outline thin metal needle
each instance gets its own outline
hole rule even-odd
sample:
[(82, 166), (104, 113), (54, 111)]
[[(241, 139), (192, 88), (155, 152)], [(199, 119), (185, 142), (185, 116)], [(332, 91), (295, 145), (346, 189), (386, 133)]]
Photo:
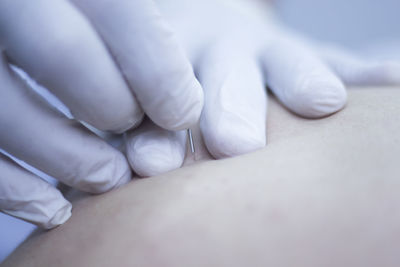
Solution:
[(194, 154), (195, 152), (194, 140), (193, 139), (192, 131), (191, 129), (187, 129), (187, 134), (189, 142), (191, 153)]

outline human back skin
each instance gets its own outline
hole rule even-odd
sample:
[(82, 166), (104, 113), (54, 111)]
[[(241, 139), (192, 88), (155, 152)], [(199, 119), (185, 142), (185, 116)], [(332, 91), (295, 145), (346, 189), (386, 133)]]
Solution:
[(87, 197), (76, 201), (71, 219), (65, 224), (51, 231), (39, 233), (30, 238), (4, 262), (3, 266), (186, 266), (234, 266), (397, 266), (400, 261), (400, 213), (398, 207), (400, 200), (399, 160), (400, 148), (400, 89), (377, 88), (350, 90), (348, 105), (343, 111), (321, 120), (306, 120), (293, 115), (273, 100), (269, 102), (268, 146), (264, 149), (251, 154), (226, 160), (200, 162), (157, 177), (137, 180), (120, 189), (103, 195)]

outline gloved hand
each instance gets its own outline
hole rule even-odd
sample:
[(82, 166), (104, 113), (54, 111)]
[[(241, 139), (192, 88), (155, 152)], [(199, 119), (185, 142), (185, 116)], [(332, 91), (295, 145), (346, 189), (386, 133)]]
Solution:
[[(179, 38), (184, 45), (194, 67), (195, 72), (204, 89), (205, 97), (205, 104), (200, 121), (200, 128), (208, 151), (216, 158), (230, 157), (259, 149), (266, 145), (266, 129), (267, 103), (265, 86), (267, 85), (279, 100), (290, 110), (307, 118), (320, 118), (336, 112), (346, 105), (346, 91), (343, 83), (350, 85), (381, 85), (400, 84), (400, 64), (393, 62), (377, 62), (363, 60), (334, 47), (313, 43), (283, 28), (260, 1), (202, 0), (189, 1), (179, 0), (164, 0), (157, 2), (165, 16), (177, 31)], [(185, 153), (186, 137), (183, 132), (168, 132), (147, 121), (146, 129), (129, 134), (126, 139), (126, 148), (130, 164), (137, 173), (143, 176), (149, 176), (174, 169), (182, 165)]]
[[(197, 122), (202, 109), (203, 93), (190, 64), (172, 31), (160, 15), (152, 0), (72, 0), (40, 0), (36, 1), (22, 0), (3, 0), (0, 4), (0, 148), (68, 185), (92, 193), (102, 193), (125, 183), (131, 178), (131, 172), (126, 158), (118, 151), (82, 127), (77, 121), (82, 121), (99, 129), (119, 133), (138, 125), (146, 114), (161, 127), (171, 130), (182, 130)], [(66, 221), (70, 216), (71, 204), (53, 187), (1, 155), (0, 160), (0, 210), (47, 228), (52, 228)], [(10, 67), (11, 63), (21, 68), (60, 99), (70, 110), (76, 120), (69, 119), (61, 115), (26, 85)]]

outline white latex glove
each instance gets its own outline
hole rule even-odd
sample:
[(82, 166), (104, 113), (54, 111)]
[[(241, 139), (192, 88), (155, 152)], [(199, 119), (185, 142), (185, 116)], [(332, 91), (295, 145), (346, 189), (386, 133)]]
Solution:
[[(160, 14), (152, 0), (70, 0), (2, 0), (0, 6), (0, 148), (68, 185), (92, 193), (102, 193), (130, 181), (131, 172), (127, 160), (121, 153), (82, 127), (74, 120), (68, 119), (60, 114), (26, 85), (10, 68), (9, 63), (19, 66), (38, 82), (46, 87), (68, 107), (75, 118), (99, 129), (114, 132), (122, 132), (139, 124), (145, 112), (157, 125), (170, 130), (182, 130), (197, 122), (201, 112), (203, 100), (203, 91), (195, 77), (190, 63), (171, 30)], [(0, 160), (0, 210), (46, 228), (52, 228), (66, 221), (71, 214), (71, 205), (56, 189), (1, 155)]]
[[(375, 62), (358, 59), (352, 55), (335, 48), (313, 44), (279, 26), (267, 7), (256, 1), (233, 0), (196, 0), (192, 1), (176, 0), (161, 0), (157, 2), (165, 16), (177, 31), (179, 38), (185, 46), (205, 94), (205, 105), (200, 121), (200, 128), (208, 151), (216, 158), (230, 157), (259, 149), (266, 145), (266, 117), (267, 103), (265, 86), (267, 85), (281, 102), (291, 111), (308, 118), (320, 118), (338, 111), (344, 107), (346, 102), (346, 91), (343, 83), (354, 85), (391, 84), (400, 84), (400, 64), (393, 62)], [(183, 132), (174, 133), (163, 130), (148, 121), (145, 130), (127, 135), (126, 142), (128, 158), (132, 167), (139, 175), (149, 176), (174, 169), (182, 165), (185, 154), (186, 138)]]

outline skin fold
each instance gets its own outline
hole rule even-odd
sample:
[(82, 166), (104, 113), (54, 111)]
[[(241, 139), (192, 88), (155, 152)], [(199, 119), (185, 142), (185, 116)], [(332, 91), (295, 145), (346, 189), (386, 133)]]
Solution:
[[(5, 261), (2, 266), (179, 266), (216, 266), (220, 267), (259, 266), (398, 266), (400, 243), (400, 213), (398, 209), (400, 184), (398, 177), (400, 145), (399, 133), (400, 91), (396, 88), (364, 88), (349, 91), (349, 100), (346, 108), (341, 112), (320, 120), (307, 120), (294, 115), (280, 105), (274, 98), (269, 102), (268, 125), (268, 147), (247, 155), (219, 161), (200, 160), (193, 164), (193, 156), (185, 167), (156, 177), (136, 180), (124, 187), (103, 195), (80, 198), (74, 201), (73, 217), (63, 225), (51, 231), (35, 233)], [(200, 154), (197, 158), (206, 158)]]

